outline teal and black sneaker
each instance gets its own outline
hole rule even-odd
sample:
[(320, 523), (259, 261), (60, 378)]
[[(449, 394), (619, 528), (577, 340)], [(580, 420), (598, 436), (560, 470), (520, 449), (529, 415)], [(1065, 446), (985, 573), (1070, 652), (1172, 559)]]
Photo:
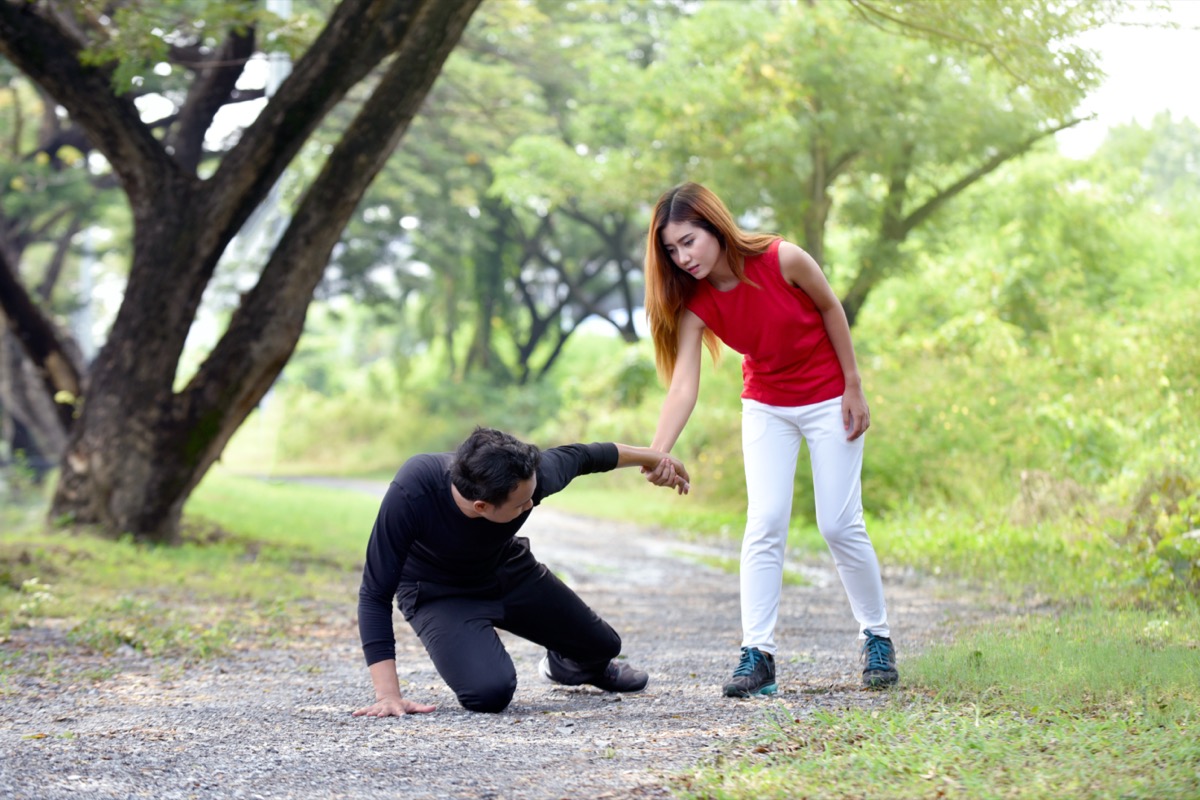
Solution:
[(741, 661), (734, 672), (732, 678), (723, 688), (724, 696), (729, 697), (748, 698), (755, 694), (770, 695), (777, 691), (773, 656), (756, 648), (741, 647)]
[(861, 652), (864, 663), (863, 678), (863, 685), (867, 688), (883, 688), (897, 684), (899, 675), (896, 666), (895, 649), (889, 637), (878, 636), (868, 631)]

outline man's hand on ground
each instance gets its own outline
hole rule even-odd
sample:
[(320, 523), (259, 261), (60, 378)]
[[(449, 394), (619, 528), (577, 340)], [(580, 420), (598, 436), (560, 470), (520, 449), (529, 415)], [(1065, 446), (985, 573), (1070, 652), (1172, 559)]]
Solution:
[(354, 716), (368, 716), (377, 717), (400, 716), (415, 713), (428, 713), (436, 710), (436, 706), (427, 704), (418, 703), (399, 697), (386, 697), (378, 700), (370, 706), (352, 712)]

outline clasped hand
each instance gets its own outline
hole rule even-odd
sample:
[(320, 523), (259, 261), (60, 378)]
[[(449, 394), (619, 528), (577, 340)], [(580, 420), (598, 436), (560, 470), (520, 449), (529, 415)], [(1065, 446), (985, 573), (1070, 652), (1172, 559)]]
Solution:
[(690, 477), (682, 462), (673, 457), (668, 456), (662, 459), (653, 469), (643, 467), (642, 472), (648, 481), (658, 486), (674, 487), (680, 495), (687, 495), (690, 489)]

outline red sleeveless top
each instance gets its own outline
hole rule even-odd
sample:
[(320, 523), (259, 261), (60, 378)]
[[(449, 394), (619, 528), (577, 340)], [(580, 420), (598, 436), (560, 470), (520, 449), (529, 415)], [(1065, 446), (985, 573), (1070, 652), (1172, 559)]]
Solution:
[(743, 355), (744, 397), (775, 406), (796, 406), (812, 404), (841, 396), (845, 390), (844, 375), (818, 309), (806, 293), (788, 283), (781, 273), (778, 250), (782, 240), (775, 240), (764, 253), (745, 258), (745, 274), (756, 286), (741, 282), (729, 291), (718, 291), (706, 280), (700, 280), (687, 305), (725, 344)]

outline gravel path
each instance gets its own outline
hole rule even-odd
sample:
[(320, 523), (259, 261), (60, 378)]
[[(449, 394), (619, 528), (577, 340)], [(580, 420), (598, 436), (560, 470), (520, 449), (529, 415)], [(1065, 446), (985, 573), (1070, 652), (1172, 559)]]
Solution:
[[(740, 636), (736, 577), (702, 564), (702, 555), (736, 556), (676, 540), (663, 532), (575, 517), (541, 507), (524, 528), (537, 554), (619, 631), (630, 662), (650, 671), (647, 691), (624, 696), (548, 684), (536, 672), (542, 652), (526, 641), (504, 635), (518, 669), (519, 685), (512, 705), (498, 716), (464, 712), (437, 675), (415, 636), (397, 615), (398, 663), (405, 695), (440, 706), (436, 713), (378, 720), (350, 716), (373, 698), (354, 619), (358, 576), (348, 576), (345, 606), (323, 610), (320, 623), (284, 648), (268, 645), (175, 673), (130, 652), (108, 660), (118, 674), (98, 685), (37, 681), (9, 687), (0, 707), (0, 798), (51, 800), (58, 798), (479, 798), (512, 799), (666, 797), (674, 774), (744, 747), (777, 712), (801, 720), (815, 709), (872, 705), (883, 696), (858, 689), (857, 643), (847, 601), (829, 562), (790, 566), (806, 575), (812, 585), (785, 587), (780, 626), (779, 694), (772, 700), (735, 701), (720, 697), (719, 686), (735, 665)], [(936, 595), (929, 584), (884, 574), (902, 676), (904, 657), (949, 631), (948, 620), (970, 609)], [(3, 648), (37, 648), (39, 631), (24, 631)]]

